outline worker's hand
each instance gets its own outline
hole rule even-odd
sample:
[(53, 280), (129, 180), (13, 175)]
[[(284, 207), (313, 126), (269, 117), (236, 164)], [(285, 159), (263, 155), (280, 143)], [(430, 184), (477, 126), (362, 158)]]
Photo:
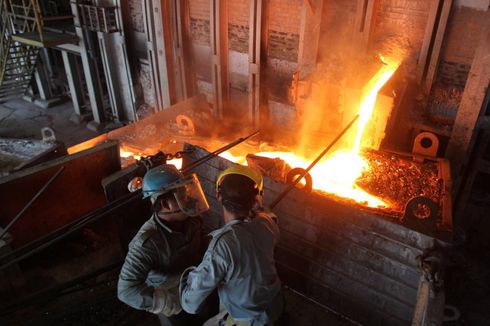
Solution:
[(164, 288), (158, 288), (154, 290), (153, 297), (153, 306), (150, 312), (157, 314), (161, 313), (168, 317), (180, 313), (182, 309), (180, 304), (180, 300), (178, 295), (172, 293)]

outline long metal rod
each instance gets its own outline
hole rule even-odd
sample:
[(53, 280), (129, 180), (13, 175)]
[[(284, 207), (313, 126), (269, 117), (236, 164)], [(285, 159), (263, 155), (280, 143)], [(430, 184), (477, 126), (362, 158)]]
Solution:
[(185, 173), (191, 170), (223, 152), (232, 148), (250, 138), (256, 135), (260, 132), (260, 130), (256, 130), (256, 131), (246, 137), (240, 138), (229, 144), (224, 146), (217, 150), (195, 161), (188, 166), (181, 170), (182, 173)]
[(2, 239), (7, 232), (14, 226), (27, 210), (45, 191), (58, 177), (64, 170), (64, 166), (63, 165), (48, 181), (35, 195), (23, 208), (14, 218), (5, 228), (1, 233), (0, 235), (0, 239)]
[[(4, 269), (19, 261), (23, 260), (59, 241), (88, 224), (93, 222), (132, 201), (137, 198), (141, 198), (141, 191), (136, 191), (138, 192), (128, 194), (86, 215), (79, 219), (52, 232), (51, 233), (1, 257), (0, 258), (0, 270)], [(252, 137), (258, 134), (259, 129), (246, 137), (237, 140), (209, 154), (194, 162), (181, 171), (184, 173), (204, 163), (210, 159)]]
[(127, 194), (123, 197), (100, 208), (91, 213), (87, 214), (81, 218), (69, 224), (69, 225), (56, 230), (40, 239), (35, 240), (21, 248), (1, 257), (0, 260), (2, 263), (0, 266), (0, 270), (4, 269), (19, 261), (23, 260), (61, 240), (88, 224), (96, 221), (117, 209), (142, 196), (141, 190), (136, 192)]
[(305, 171), (294, 180), (270, 205), (271, 209), (275, 207), (294, 187), (298, 184), (300, 180), (304, 178), (315, 165), (321, 160), (338, 141), (352, 126), (356, 122), (360, 115), (356, 115), (352, 121), (348, 124), (334, 140), (326, 147), (308, 167)]
[(78, 277), (65, 283), (41, 290), (27, 296), (15, 302), (4, 308), (0, 312), (0, 316), (4, 317), (5, 316), (17, 310), (17, 309), (39, 303), (44, 303), (48, 301), (56, 295), (61, 293), (62, 290), (68, 289), (87, 281), (95, 278), (103, 274), (111, 271), (118, 268), (122, 265), (122, 261), (119, 261), (108, 266), (103, 267)]

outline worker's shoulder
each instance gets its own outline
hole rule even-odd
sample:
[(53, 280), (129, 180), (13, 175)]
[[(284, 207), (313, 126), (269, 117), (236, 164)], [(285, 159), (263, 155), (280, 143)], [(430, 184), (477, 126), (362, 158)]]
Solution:
[(217, 249), (218, 246), (221, 247), (229, 245), (231, 239), (232, 240), (235, 236), (235, 235), (233, 231), (233, 226), (227, 225), (225, 225), (225, 226), (219, 229), (213, 231), (209, 234), (213, 237), (209, 245), (209, 248), (213, 250)]
[(137, 233), (131, 242), (132, 245), (135, 245), (142, 246), (148, 243), (148, 240), (155, 238), (158, 234), (158, 229), (156, 223), (152, 220), (154, 219), (148, 219), (150, 220), (146, 221)]

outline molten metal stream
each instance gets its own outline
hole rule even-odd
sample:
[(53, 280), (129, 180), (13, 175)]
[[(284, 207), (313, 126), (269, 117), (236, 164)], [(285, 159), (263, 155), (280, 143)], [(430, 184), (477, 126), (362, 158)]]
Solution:
[[(360, 154), (361, 142), (367, 125), (372, 116), (376, 101), (377, 95), (380, 90), (393, 75), (399, 65), (399, 63), (384, 65), (363, 89), (363, 95), (359, 111), (360, 118), (357, 126), (357, 130), (355, 138), (351, 139), (344, 148), (338, 150), (317, 164), (310, 172), (313, 179), (313, 188), (322, 191), (334, 194), (338, 196), (352, 199), (370, 207), (387, 207), (390, 205), (381, 199), (366, 192), (358, 187), (355, 182), (364, 173), (369, 171), (370, 167)], [(292, 167), (307, 168), (312, 159), (299, 156), (292, 152), (261, 152), (254, 155), (271, 158), (279, 158), (285, 161)], [(246, 164), (245, 155), (236, 156), (228, 152), (221, 154), (222, 158), (223, 157), (240, 164)]]

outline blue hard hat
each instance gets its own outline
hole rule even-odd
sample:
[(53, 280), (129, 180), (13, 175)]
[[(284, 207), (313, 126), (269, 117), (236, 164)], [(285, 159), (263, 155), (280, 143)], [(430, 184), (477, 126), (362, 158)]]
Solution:
[(143, 190), (143, 199), (151, 196), (155, 193), (163, 194), (166, 188), (173, 183), (183, 178), (183, 174), (173, 165), (168, 164), (164, 164), (151, 169), (146, 173), (143, 179), (142, 192)]

